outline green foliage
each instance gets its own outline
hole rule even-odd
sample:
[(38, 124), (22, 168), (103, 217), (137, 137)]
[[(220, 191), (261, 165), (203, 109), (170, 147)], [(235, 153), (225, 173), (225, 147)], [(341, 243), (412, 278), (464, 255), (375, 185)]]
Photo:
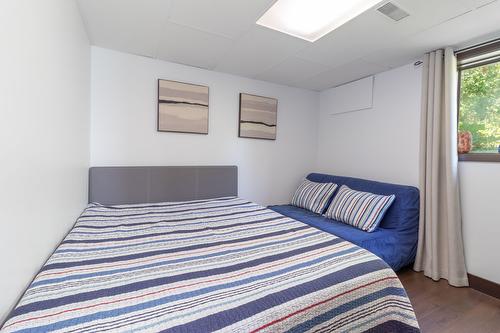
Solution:
[(492, 151), (496, 152), (499, 144), (500, 146), (500, 63), (491, 64), (461, 71), (460, 96), (460, 106), (459, 131), (471, 131), (473, 140), (473, 151)]

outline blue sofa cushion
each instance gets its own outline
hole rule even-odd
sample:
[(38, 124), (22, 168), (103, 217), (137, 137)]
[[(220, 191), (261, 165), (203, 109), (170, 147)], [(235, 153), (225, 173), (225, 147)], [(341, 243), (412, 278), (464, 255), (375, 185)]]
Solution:
[(272, 206), (270, 208), (282, 214), (303, 222), (322, 230), (331, 233), (366, 249), (377, 255), (396, 271), (411, 264), (415, 259), (418, 236), (419, 212), (419, 191), (416, 187), (385, 183), (355, 178), (313, 173), (308, 175), (307, 179), (317, 182), (330, 182), (340, 185), (345, 185), (355, 190), (369, 192), (382, 195), (389, 195), (394, 194), (396, 198), (386, 213), (379, 226), (374, 232), (369, 233), (335, 220), (326, 218), (322, 216), (300, 208), (288, 205)]

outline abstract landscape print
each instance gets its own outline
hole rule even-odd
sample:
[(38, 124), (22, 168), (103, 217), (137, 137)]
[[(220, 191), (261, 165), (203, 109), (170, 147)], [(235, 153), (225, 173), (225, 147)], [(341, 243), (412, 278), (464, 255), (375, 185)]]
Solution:
[(176, 132), (191, 133), (208, 134), (209, 87), (198, 85), (160, 79), (158, 82), (158, 131)]
[(239, 131), (239, 137), (265, 139), (272, 140), (276, 140), (277, 112), (277, 100), (273, 98), (265, 97), (242, 93), (240, 93)]

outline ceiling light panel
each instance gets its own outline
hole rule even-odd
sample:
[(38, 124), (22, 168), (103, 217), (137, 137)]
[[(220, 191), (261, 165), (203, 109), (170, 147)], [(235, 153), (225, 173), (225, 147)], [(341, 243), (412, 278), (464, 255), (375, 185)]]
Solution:
[(278, 0), (257, 22), (259, 25), (285, 33), (311, 42), (315, 41), (371, 8), (380, 2), (380, 0)]

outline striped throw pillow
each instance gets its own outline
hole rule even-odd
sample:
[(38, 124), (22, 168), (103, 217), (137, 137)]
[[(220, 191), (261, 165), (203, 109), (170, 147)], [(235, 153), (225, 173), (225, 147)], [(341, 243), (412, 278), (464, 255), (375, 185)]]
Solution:
[(395, 195), (384, 196), (367, 192), (355, 191), (344, 185), (342, 185), (324, 215), (325, 217), (337, 220), (351, 225), (364, 231), (371, 232), (376, 229), (386, 212), (395, 199)]
[(324, 210), (331, 196), (335, 191), (338, 185), (333, 183), (319, 183), (311, 181), (305, 179), (297, 189), (293, 196), (291, 204), (298, 207), (306, 209), (319, 214), (323, 213)]

